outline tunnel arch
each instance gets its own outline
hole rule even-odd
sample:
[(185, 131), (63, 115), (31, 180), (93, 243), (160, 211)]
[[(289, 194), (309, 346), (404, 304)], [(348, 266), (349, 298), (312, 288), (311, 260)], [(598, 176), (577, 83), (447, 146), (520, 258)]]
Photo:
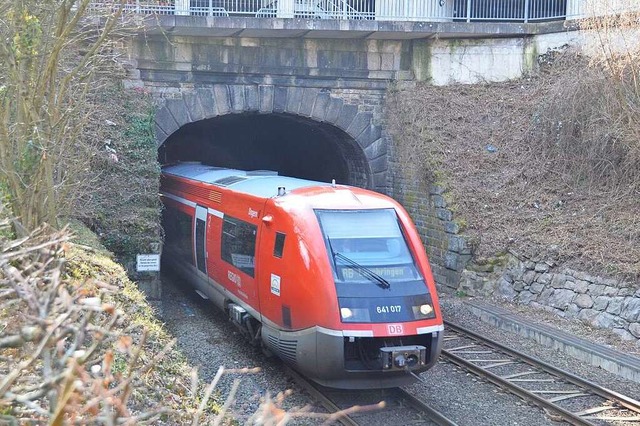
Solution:
[(325, 89), (255, 85), (220, 85), (183, 92), (178, 96), (165, 100), (156, 113), (155, 122), (156, 140), (160, 161), (197, 160), (220, 166), (244, 169), (275, 169), (282, 174), (315, 180), (328, 181), (335, 177), (337, 182), (385, 191), (387, 171), (387, 144), (382, 135), (381, 127), (373, 122), (373, 114), (349, 103)]

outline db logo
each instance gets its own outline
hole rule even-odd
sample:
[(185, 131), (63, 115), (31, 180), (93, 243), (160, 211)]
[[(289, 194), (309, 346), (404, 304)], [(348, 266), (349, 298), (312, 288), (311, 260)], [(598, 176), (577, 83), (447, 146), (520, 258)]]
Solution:
[(394, 335), (404, 334), (403, 331), (403, 325), (401, 324), (389, 324), (391, 325), (387, 325), (388, 331), (389, 334)]

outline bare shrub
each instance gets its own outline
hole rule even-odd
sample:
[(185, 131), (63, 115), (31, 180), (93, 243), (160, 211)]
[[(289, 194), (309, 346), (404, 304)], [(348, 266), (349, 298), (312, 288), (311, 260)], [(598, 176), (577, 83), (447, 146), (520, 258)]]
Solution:
[[(260, 368), (220, 369), (210, 383), (203, 383), (174, 345), (174, 341), (155, 318), (143, 295), (127, 278), (122, 268), (100, 253), (89, 248), (79, 249), (70, 239), (67, 229), (55, 233), (42, 228), (21, 239), (10, 238), (1, 232), (10, 225), (0, 206), (0, 424), (95, 424), (116, 425), (234, 424), (232, 405), (243, 376), (258, 372)], [(250, 424), (283, 425), (295, 418), (319, 418), (331, 422), (343, 414), (381, 408), (377, 405), (350, 408), (336, 414), (314, 413), (307, 407), (285, 410), (281, 407), (291, 390), (272, 397), (266, 394), (255, 414), (248, 419)], [(224, 374), (237, 375), (229, 395), (218, 395), (216, 387)]]
[[(590, 63), (584, 83), (580, 87), (583, 93), (588, 88), (590, 83), (599, 91), (585, 103), (601, 108), (601, 120), (594, 119), (584, 124), (584, 134), (588, 140), (600, 137), (600, 143), (606, 147), (603, 160), (611, 163), (607, 168), (616, 175), (610, 179), (620, 184), (622, 191), (626, 185), (631, 193), (640, 194), (640, 8), (637, 2), (632, 0), (607, 0), (597, 2), (593, 0), (588, 2), (589, 17), (581, 22), (580, 28), (593, 35), (590, 50)], [(615, 12), (606, 14), (598, 13), (601, 9)], [(596, 170), (600, 171), (604, 168), (598, 163)]]
[[(160, 168), (157, 162), (157, 151), (153, 128), (155, 108), (150, 95), (141, 90), (122, 90), (119, 81), (105, 82), (104, 91), (92, 95), (87, 101), (95, 108), (94, 120), (84, 128), (91, 134), (91, 139), (97, 141), (93, 155), (84, 160), (85, 169), (76, 174), (78, 187), (70, 200), (73, 204), (70, 214), (90, 227), (100, 238), (103, 244), (116, 255), (125, 268), (135, 264), (136, 253), (150, 253), (152, 244), (161, 241), (159, 188)], [(130, 274), (134, 268), (129, 268)]]
[(571, 72), (554, 73), (551, 89), (536, 112), (530, 139), (531, 143), (539, 145), (550, 163), (547, 170), (558, 174), (567, 187), (572, 190), (582, 189), (588, 192), (606, 192), (609, 197), (627, 196), (640, 194), (640, 113), (640, 101), (635, 85), (628, 74), (619, 79), (607, 74), (598, 65), (590, 65), (586, 59), (573, 55), (568, 59), (574, 65), (561, 67)]
[(97, 3), (90, 0), (54, 1), (47, 2), (27, 0), (19, 2), (4, 2), (0, 4), (0, 36), (4, 40), (0, 45), (0, 189), (10, 208), (27, 230), (34, 230), (44, 221), (57, 228), (57, 217), (68, 213), (73, 197), (81, 186), (77, 174), (85, 168), (96, 143), (84, 130), (95, 111), (95, 106), (86, 101), (91, 94), (101, 90), (105, 75), (115, 76), (118, 40), (136, 25), (123, 13), (125, 1), (120, 0)]
[(113, 304), (106, 301), (105, 295), (118, 290), (103, 281), (88, 279), (79, 282), (65, 274), (63, 253), (68, 236), (65, 231), (52, 234), (47, 229), (39, 229), (29, 236), (16, 241), (3, 240), (0, 258), (0, 292), (2, 335), (0, 339), (0, 368), (3, 374), (0, 383), (0, 404), (4, 420), (37, 421), (53, 424), (71, 423), (76, 424), (99, 423), (104, 424), (150, 422), (158, 418), (165, 408), (153, 408), (134, 414), (130, 411), (128, 401), (138, 381), (154, 367), (170, 346), (150, 357), (142, 356), (148, 333), (143, 330), (134, 341), (127, 327), (123, 327), (123, 313)]
[(640, 274), (640, 199), (638, 195), (638, 137), (633, 136), (638, 130), (632, 117), (620, 109), (620, 93), (633, 94), (620, 91), (603, 72), (588, 61), (569, 51), (541, 56), (541, 70), (538, 75), (503, 83), (437, 87), (420, 83), (412, 90), (398, 90), (389, 94), (387, 106), (389, 128), (405, 181), (431, 181), (444, 185), (448, 190), (445, 196), (456, 217), (466, 225), (465, 234), (476, 244), (474, 256), (486, 258), (509, 248), (534, 257), (549, 258), (573, 267), (601, 274), (618, 274), (634, 277)]

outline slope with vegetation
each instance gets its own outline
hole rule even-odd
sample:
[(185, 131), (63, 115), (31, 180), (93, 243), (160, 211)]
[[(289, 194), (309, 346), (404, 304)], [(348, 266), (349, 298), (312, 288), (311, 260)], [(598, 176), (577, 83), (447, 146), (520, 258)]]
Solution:
[[(89, 231), (77, 226), (76, 235), (85, 235), (70, 241), (68, 229), (56, 233), (44, 227), (19, 240), (0, 236), (0, 331), (0, 421), (9, 424), (28, 422), (47, 424), (183, 424), (201, 419), (206, 423), (213, 420), (217, 409), (180, 353), (172, 348), (174, 342), (164, 330), (135, 284), (128, 279), (123, 269), (110, 258), (107, 251), (100, 246)], [(0, 223), (0, 231), (5, 235), (9, 221), (5, 219)]]
[[(95, 25), (101, 11), (95, 8), (89, 15), (90, 0), (44, 2), (30, 1), (0, 3), (0, 138), (0, 210), (5, 206), (0, 232), (0, 423), (30, 422), (60, 424), (167, 422), (174, 425), (194, 421), (202, 414), (211, 418), (212, 401), (159, 324), (145, 299), (105, 250), (95, 250), (96, 243), (71, 244), (64, 224), (76, 217), (91, 226), (111, 249), (118, 252), (120, 260), (128, 260), (135, 252), (147, 252), (149, 245), (159, 240), (158, 168), (152, 130), (153, 104), (143, 92), (124, 92), (119, 85), (124, 72), (118, 61), (118, 41), (135, 27), (119, 13), (123, 2), (102, 11), (99, 25)], [(76, 229), (85, 229), (76, 221)]]
[[(395, 91), (390, 94), (389, 111), (390, 128), (400, 156), (418, 178), (445, 186), (457, 217), (463, 218), (466, 235), (475, 248), (476, 260), (494, 256), (508, 249), (596, 274), (619, 277), (636, 281), (640, 275), (640, 84), (637, 79), (639, 50), (628, 44), (622, 53), (611, 52), (603, 40), (603, 56), (587, 58), (572, 49), (540, 56), (540, 72), (520, 80), (501, 83), (443, 87), (420, 84), (410, 91)], [(587, 23), (606, 33), (614, 30), (601, 21)], [(615, 32), (626, 27), (620, 22), (616, 22)]]

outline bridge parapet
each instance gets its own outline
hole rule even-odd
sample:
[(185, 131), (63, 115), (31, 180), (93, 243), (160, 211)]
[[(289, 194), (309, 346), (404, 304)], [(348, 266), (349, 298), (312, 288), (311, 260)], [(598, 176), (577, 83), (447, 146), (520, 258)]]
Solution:
[(259, 18), (303, 18), (327, 20), (349, 20), (447, 22), (543, 22), (553, 20), (578, 19), (591, 15), (614, 14), (640, 10), (640, 6), (629, 0), (610, 0), (604, 5), (595, 1), (582, 0), (383, 0), (191, 0), (154, 1), (150, 0), (130, 0), (126, 8), (134, 12), (144, 14), (201, 16), (218, 17), (245, 16)]

